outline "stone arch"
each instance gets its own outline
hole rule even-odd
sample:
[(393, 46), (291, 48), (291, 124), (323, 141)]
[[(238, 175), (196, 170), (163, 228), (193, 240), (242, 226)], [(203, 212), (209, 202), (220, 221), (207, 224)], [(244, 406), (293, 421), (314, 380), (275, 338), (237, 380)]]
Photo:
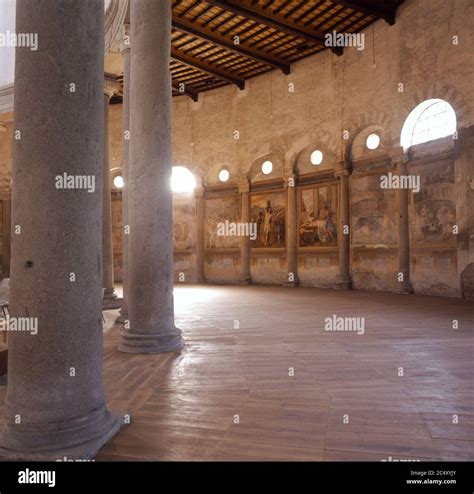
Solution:
[[(326, 171), (335, 168), (337, 163), (337, 154), (328, 144), (325, 139), (312, 139), (311, 142), (297, 153), (292, 161), (293, 165), (293, 172), (299, 175), (303, 175), (318, 172)], [(315, 165), (311, 163), (311, 154), (316, 150), (323, 152), (323, 159), (320, 165)]]
[[(353, 151), (358, 147), (358, 141), (365, 138), (371, 133), (381, 132), (381, 144), (379, 149), (375, 150), (379, 153), (372, 152), (367, 154), (366, 158), (371, 156), (369, 155), (381, 154), (381, 151), (386, 152), (393, 146), (394, 138), (388, 129), (390, 129), (390, 119), (387, 113), (381, 110), (375, 110), (367, 113), (361, 114), (343, 130), (343, 138), (345, 143), (344, 148), (344, 163), (346, 168), (350, 169), (354, 158)], [(347, 134), (347, 139), (344, 138)]]
[(411, 111), (424, 101), (431, 99), (442, 99), (451, 105), (455, 111), (458, 124), (458, 127), (465, 125), (469, 122), (469, 117), (468, 106), (464, 100), (462, 94), (453, 87), (449, 85), (436, 83), (431, 83), (424, 88), (416, 91), (408, 98), (406, 98), (401, 102), (402, 126)]
[[(204, 163), (203, 182), (204, 186), (230, 185), (234, 185), (239, 182), (240, 174), (240, 168), (238, 160), (235, 153), (221, 152), (209, 157)], [(228, 181), (224, 183), (220, 181), (218, 176), (221, 169), (226, 168), (230, 172), (230, 177)]]
[[(261, 155), (253, 161), (248, 171), (247, 176), (251, 182), (255, 183), (263, 181), (276, 180), (280, 179), (283, 180), (285, 175), (285, 161), (283, 155), (277, 152), (269, 152)], [(261, 168), (262, 164), (266, 161), (271, 161), (273, 165), (273, 171), (268, 175), (263, 174)]]

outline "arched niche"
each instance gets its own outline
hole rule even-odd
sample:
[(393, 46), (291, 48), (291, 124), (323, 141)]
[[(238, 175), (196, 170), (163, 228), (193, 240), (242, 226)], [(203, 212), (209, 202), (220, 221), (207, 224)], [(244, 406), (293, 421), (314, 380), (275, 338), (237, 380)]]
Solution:
[[(204, 186), (208, 187), (223, 186), (236, 186), (239, 181), (239, 168), (237, 164), (233, 161), (228, 159), (223, 159), (215, 158), (206, 169), (204, 176)], [(229, 173), (229, 178), (226, 182), (222, 182), (219, 178), (220, 171), (226, 169)]]
[[(335, 168), (336, 164), (336, 153), (323, 142), (316, 140), (299, 152), (296, 157), (294, 164), (293, 172), (297, 172), (299, 176), (329, 171)], [(316, 158), (319, 151), (321, 154), (321, 162)]]
[[(381, 158), (388, 155), (391, 147), (391, 141), (384, 128), (378, 124), (370, 124), (359, 131), (348, 144), (346, 154), (346, 161), (353, 162)], [(379, 137), (379, 145), (374, 149), (370, 149), (368, 146), (368, 137), (374, 135)]]
[[(249, 180), (253, 183), (275, 181), (284, 179), (284, 160), (276, 153), (267, 153), (254, 160), (249, 169), (248, 174)], [(262, 166), (266, 162), (272, 162), (272, 171), (267, 174), (263, 173)]]

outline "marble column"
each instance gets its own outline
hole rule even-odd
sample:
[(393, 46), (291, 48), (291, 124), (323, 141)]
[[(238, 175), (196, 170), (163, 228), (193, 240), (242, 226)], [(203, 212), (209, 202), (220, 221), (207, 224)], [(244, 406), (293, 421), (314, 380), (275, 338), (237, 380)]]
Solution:
[[(240, 283), (245, 284), (251, 284), (251, 240), (249, 236), (242, 236), (240, 243)], [(246, 178), (239, 184), (240, 202), (241, 209), (240, 212), (240, 222), (250, 225), (250, 185), (248, 179)]]
[(22, 230), (13, 235), (10, 294), (10, 314), (12, 318), (22, 317), (31, 331), (14, 331), (9, 334), (9, 361), (6, 403), (6, 422), (0, 434), (0, 455), (13, 459), (91, 458), (119, 430), (120, 424), (107, 409), (102, 385), (102, 360), (101, 283), (100, 279), (103, 145), (104, 133), (103, 106), (104, 34), (104, 13), (102, 0), (76, 1), (18, 0), (16, 6), (16, 32), (38, 33), (39, 50), (16, 47), (14, 126), (22, 135), (14, 144), (12, 206), (12, 223)]
[(339, 218), (338, 239), (339, 255), (339, 278), (336, 284), (337, 288), (346, 289), (351, 289), (352, 283), (350, 272), (350, 218), (349, 195), (349, 170), (345, 169), (339, 169), (335, 172), (335, 176), (339, 178), (339, 203), (340, 207)]
[(197, 283), (206, 283), (205, 272), (205, 204), (204, 189), (201, 187), (195, 189), (196, 213), (196, 273)]
[[(397, 292), (409, 294), (414, 292), (410, 280), (410, 258), (409, 235), (409, 226), (408, 207), (409, 191), (405, 188), (398, 188), (397, 193), (398, 219), (398, 270), (397, 277), (398, 287)], [(407, 160), (403, 148), (399, 147), (391, 150), (390, 155), (392, 163), (396, 168), (398, 176), (407, 175)]]
[(297, 178), (295, 174), (293, 174), (287, 177), (288, 205), (287, 228), (287, 280), (286, 285), (295, 286), (299, 286), (298, 267), (297, 236), (298, 236), (297, 215), (296, 182)]
[(173, 279), (172, 194), (170, 185), (172, 144), (171, 137), (171, 80), (169, 68), (171, 25), (171, 2), (151, 0), (134, 0), (131, 4), (131, 43), (130, 125), (131, 129), (130, 154), (130, 197), (129, 201), (130, 237), (130, 251), (129, 266), (130, 280), (129, 303), (130, 327), (125, 326), (119, 347), (121, 351), (132, 353), (155, 353), (179, 350), (184, 346), (180, 331), (174, 324)]
[(108, 114), (110, 99), (113, 96), (114, 92), (106, 80), (104, 88), (104, 131), (103, 174), (103, 221), (102, 244), (102, 286), (105, 290), (104, 295), (104, 299), (112, 299), (117, 297), (114, 286), (113, 250), (112, 233), (112, 222), (111, 185), (109, 155), (109, 135)]
[(120, 51), (122, 55), (124, 68), (123, 73), (123, 100), (122, 104), (123, 126), (123, 144), (122, 167), (122, 176), (124, 183), (122, 190), (122, 274), (123, 298), (119, 316), (115, 322), (123, 323), (129, 320), (128, 304), (129, 292), (129, 153), (130, 131), (130, 54), (131, 50), (130, 37), (130, 28), (129, 24), (124, 24), (122, 39), (120, 43)]

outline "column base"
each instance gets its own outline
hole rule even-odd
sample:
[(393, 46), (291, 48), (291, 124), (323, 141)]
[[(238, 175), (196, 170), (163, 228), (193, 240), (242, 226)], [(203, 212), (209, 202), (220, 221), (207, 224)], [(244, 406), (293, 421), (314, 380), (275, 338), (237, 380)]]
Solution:
[(241, 278), (243, 279), (239, 279), (236, 284), (241, 285), (248, 285), (252, 284), (252, 280), (249, 278)]
[(21, 426), (6, 424), (0, 432), (0, 458), (17, 461), (41, 461), (74, 460), (91, 460), (96, 456), (99, 450), (119, 432), (122, 426), (122, 417), (118, 417), (109, 412), (105, 406), (98, 411), (93, 412), (87, 416), (73, 419), (66, 422), (46, 423), (36, 426)]
[(414, 292), (413, 288), (410, 282), (401, 282), (398, 287), (395, 291), (395, 293), (404, 294), (413, 294)]
[(117, 294), (115, 292), (115, 288), (113, 287), (111, 288), (107, 288), (105, 289), (103, 299), (105, 300), (109, 299), (113, 299), (117, 298)]
[(295, 279), (297, 280), (290, 282), (289, 281), (284, 283), (283, 286), (286, 287), (299, 287), (300, 285), (299, 279)]
[(123, 330), (121, 333), (123, 340), (118, 346), (118, 350), (125, 353), (142, 354), (149, 354), (171, 352), (175, 352), (181, 350), (184, 345), (184, 340), (182, 339), (180, 330), (175, 327), (175, 333), (161, 334), (146, 334), (132, 333), (128, 330)]
[(340, 277), (336, 282), (334, 286), (335, 289), (342, 290), (351, 290), (352, 288), (352, 281), (350, 277)]
[(124, 324), (129, 318), (128, 310), (125, 306), (124, 308), (124, 303), (122, 303), (122, 307), (120, 310), (119, 316), (116, 318), (115, 322), (117, 323)]

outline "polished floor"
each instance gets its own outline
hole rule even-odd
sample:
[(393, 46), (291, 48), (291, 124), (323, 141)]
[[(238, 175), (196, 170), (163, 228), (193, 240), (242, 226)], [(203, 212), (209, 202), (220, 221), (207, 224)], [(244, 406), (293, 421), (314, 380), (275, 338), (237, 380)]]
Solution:
[[(98, 460), (474, 460), (474, 336), (472, 303), (454, 299), (354, 291), (336, 291), (310, 288), (193, 286), (182, 286), (175, 289), (176, 319), (186, 341), (185, 349), (179, 354), (145, 355), (126, 355), (117, 351), (120, 327), (112, 322), (118, 311), (106, 311), (104, 375), (109, 408), (131, 415), (132, 422), (101, 451)], [(325, 319), (334, 317), (363, 317), (364, 332), (325, 331)], [(453, 329), (453, 320), (459, 320), (459, 329)]]
[[(124, 356), (115, 349), (120, 336), (117, 325), (107, 329), (105, 340), (105, 381), (110, 408), (131, 414), (132, 422), (99, 455), (98, 460), (462, 460), (474, 460), (474, 334), (472, 304), (456, 299), (353, 291), (349, 292), (306, 288), (188, 286), (175, 289), (177, 323), (183, 330), (186, 346), (181, 354)], [(364, 333), (325, 331), (325, 317), (364, 317)], [(453, 329), (453, 320), (459, 320), (459, 329)], [(107, 313), (110, 322), (115, 312)]]

